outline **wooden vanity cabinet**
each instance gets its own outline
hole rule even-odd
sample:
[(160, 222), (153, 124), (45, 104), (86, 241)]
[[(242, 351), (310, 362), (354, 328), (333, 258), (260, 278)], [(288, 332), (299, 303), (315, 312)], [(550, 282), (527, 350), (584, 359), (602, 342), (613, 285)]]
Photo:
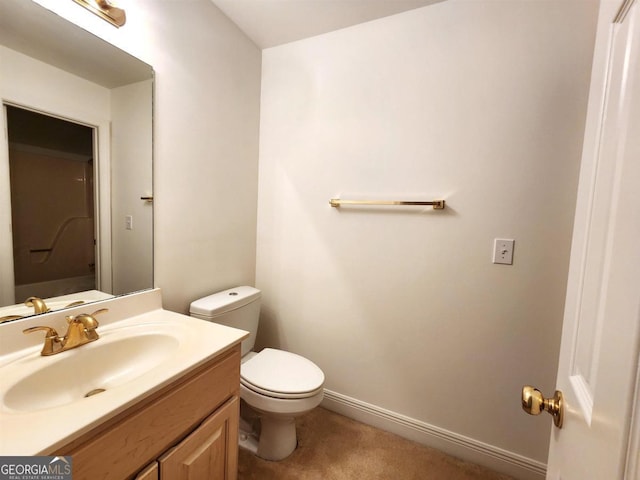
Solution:
[[(239, 401), (235, 396), (206, 420), (199, 427), (180, 443), (171, 449), (159, 459), (160, 479), (170, 480), (226, 480), (230, 478), (236, 478), (237, 464), (237, 457), (232, 461), (227, 457), (230, 444), (237, 448), (238, 442), (238, 413)], [(230, 470), (235, 472), (230, 476)]]
[(238, 425), (237, 418), (238, 398), (234, 397), (207, 419), (185, 439), (167, 452), (137, 475), (134, 480), (225, 480), (236, 477), (237, 465), (236, 459), (230, 460), (228, 453), (229, 445), (237, 445)]
[(233, 480), (237, 479), (239, 402), (240, 346), (237, 345), (191, 373), (128, 409), (99, 427), (50, 454), (55, 455), (72, 455), (73, 480), (122, 480), (126, 479), (147, 480)]

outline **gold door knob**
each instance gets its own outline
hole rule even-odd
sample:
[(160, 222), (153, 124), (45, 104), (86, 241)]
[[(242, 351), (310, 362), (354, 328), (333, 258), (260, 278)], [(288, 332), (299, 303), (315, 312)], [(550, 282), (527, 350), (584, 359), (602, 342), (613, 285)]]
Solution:
[(531, 386), (524, 386), (522, 390), (522, 407), (524, 411), (531, 415), (537, 415), (544, 411), (546, 411), (552, 415), (554, 419), (555, 427), (562, 428), (563, 420), (563, 411), (564, 409), (562, 392), (556, 390), (553, 398), (545, 398), (539, 390)]

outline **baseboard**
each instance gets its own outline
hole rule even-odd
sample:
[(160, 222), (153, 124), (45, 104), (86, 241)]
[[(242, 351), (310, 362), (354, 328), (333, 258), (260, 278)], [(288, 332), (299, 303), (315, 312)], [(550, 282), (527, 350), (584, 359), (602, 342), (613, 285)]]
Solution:
[(324, 398), (322, 404), (324, 408), (422, 444), (434, 448), (461, 459), (476, 463), (509, 475), (521, 480), (544, 480), (546, 473), (546, 464), (482, 442), (443, 429), (347, 396), (325, 389)]

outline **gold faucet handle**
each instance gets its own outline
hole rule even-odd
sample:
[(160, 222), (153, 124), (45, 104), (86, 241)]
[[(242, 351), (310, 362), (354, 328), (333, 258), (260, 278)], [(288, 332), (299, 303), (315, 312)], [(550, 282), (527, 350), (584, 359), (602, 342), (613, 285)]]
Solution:
[(45, 326), (35, 326), (23, 330), (23, 333), (28, 334), (37, 331), (43, 330), (47, 332), (45, 337), (45, 341), (40, 355), (47, 356), (52, 355), (61, 351), (62, 347), (61, 340), (58, 335), (56, 330), (53, 328)]
[(28, 334), (36, 331), (40, 331), (43, 330), (47, 332), (45, 338), (57, 338), (58, 336), (57, 331), (53, 328), (45, 326), (35, 326), (23, 330), (23, 334)]
[(110, 310), (107, 308), (104, 308), (97, 310), (90, 314), (85, 317), (86, 320), (83, 323), (88, 331), (94, 330), (99, 326), (99, 322), (95, 319), (95, 316), (104, 313), (108, 312)]
[(72, 302), (65, 306), (65, 308), (69, 308), (81, 305), (85, 303), (85, 301), (81, 300), (77, 301)]

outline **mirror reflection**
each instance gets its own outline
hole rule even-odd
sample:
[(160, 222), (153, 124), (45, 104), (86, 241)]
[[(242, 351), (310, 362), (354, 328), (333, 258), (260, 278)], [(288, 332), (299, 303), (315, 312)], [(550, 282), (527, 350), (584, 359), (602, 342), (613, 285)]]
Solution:
[(153, 287), (152, 222), (152, 104), (153, 72), (151, 67), (34, 3), (21, 0), (4, 0), (0, 6), (0, 67), (3, 72), (0, 89), (3, 110), (0, 125), (9, 134), (0, 140), (0, 322)]

